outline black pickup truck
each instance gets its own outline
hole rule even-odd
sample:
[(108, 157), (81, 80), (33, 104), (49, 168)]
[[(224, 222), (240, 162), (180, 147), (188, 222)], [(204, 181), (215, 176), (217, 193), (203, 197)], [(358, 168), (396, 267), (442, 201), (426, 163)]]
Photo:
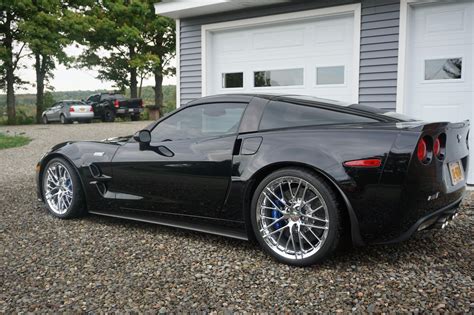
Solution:
[(92, 105), (94, 112), (94, 118), (98, 118), (105, 122), (113, 122), (116, 117), (125, 117), (130, 116), (132, 121), (136, 121), (140, 119), (140, 115), (143, 111), (143, 100), (138, 98), (132, 99), (128, 99), (123, 95), (115, 93), (98, 93), (88, 97), (86, 101), (88, 104)]

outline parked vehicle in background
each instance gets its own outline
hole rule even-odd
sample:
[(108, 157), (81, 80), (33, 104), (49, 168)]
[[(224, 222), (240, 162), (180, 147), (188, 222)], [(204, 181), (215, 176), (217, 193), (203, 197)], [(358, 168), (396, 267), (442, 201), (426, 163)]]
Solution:
[(140, 119), (140, 115), (143, 111), (143, 102), (141, 98), (127, 99), (124, 95), (115, 93), (100, 93), (89, 96), (86, 102), (93, 106), (95, 117), (100, 119), (104, 122), (113, 122), (116, 117), (125, 117), (130, 116), (132, 121), (136, 121)]
[(94, 112), (92, 106), (82, 101), (78, 100), (66, 100), (55, 103), (52, 107), (45, 110), (42, 114), (42, 119), (44, 124), (47, 124), (51, 122), (60, 122), (64, 124), (70, 123), (74, 121), (90, 123), (94, 117)]

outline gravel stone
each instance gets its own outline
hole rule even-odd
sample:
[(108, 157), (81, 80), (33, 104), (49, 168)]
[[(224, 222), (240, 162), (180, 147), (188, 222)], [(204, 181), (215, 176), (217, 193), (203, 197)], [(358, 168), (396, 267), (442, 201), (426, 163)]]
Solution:
[(90, 215), (81, 219), (61, 220), (52, 217), (35, 198), (34, 168), (37, 161), (52, 145), (65, 140), (97, 139), (134, 133), (150, 122), (138, 122), (0, 127), (0, 132), (23, 133), (34, 140), (27, 146), (0, 151), (0, 313), (35, 312), (147, 312), (158, 313), (184, 311), (231, 313), (238, 311), (257, 312), (316, 312), (325, 311), (341, 313), (354, 312), (474, 312), (474, 287), (473, 283), (474, 257), (474, 199), (472, 193), (467, 197), (460, 214), (445, 230), (420, 232), (409, 241), (400, 244), (347, 249), (338, 253), (323, 264), (307, 268), (290, 267), (276, 262), (264, 254), (256, 244), (232, 239), (149, 224)]

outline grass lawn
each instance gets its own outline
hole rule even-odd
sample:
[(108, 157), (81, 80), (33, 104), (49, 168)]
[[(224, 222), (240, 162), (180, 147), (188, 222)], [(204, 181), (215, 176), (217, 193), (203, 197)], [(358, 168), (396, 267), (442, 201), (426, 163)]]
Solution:
[(10, 148), (22, 146), (28, 144), (31, 140), (30, 138), (23, 136), (10, 136), (0, 133), (0, 150)]

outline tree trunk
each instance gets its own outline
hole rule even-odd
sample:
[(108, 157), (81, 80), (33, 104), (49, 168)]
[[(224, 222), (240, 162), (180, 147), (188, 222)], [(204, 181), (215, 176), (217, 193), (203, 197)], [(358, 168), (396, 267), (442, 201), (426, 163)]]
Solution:
[[(137, 68), (131, 66), (130, 69), (130, 90), (131, 98), (137, 98), (137, 84), (138, 86), (137, 77)], [(129, 46), (130, 58), (132, 61), (135, 56), (135, 49), (133, 46)]]
[(143, 75), (140, 75), (140, 82), (138, 94), (138, 98), (141, 98), (142, 97), (142, 93), (143, 79), (144, 79)]
[(7, 104), (7, 111), (8, 119), (7, 123), (10, 125), (16, 124), (15, 96), (14, 91), (14, 86), (15, 78), (14, 74), (13, 57), (13, 38), (11, 32), (11, 16), (10, 12), (7, 16), (6, 28), (6, 32), (4, 40), (4, 44), (6, 49), (7, 59), (5, 63), (6, 72), (6, 76)]
[(155, 106), (158, 106), (160, 115), (160, 117), (163, 113), (163, 108), (162, 110), (163, 104), (163, 93), (162, 89), (163, 77), (161, 70), (155, 70), (154, 77), (155, 75), (155, 83), (154, 90), (155, 98), (154, 96), (155, 102)]
[(44, 104), (44, 94), (45, 66), (45, 61), (44, 56), (38, 53), (35, 53), (35, 59), (36, 81), (36, 122), (41, 123)]

